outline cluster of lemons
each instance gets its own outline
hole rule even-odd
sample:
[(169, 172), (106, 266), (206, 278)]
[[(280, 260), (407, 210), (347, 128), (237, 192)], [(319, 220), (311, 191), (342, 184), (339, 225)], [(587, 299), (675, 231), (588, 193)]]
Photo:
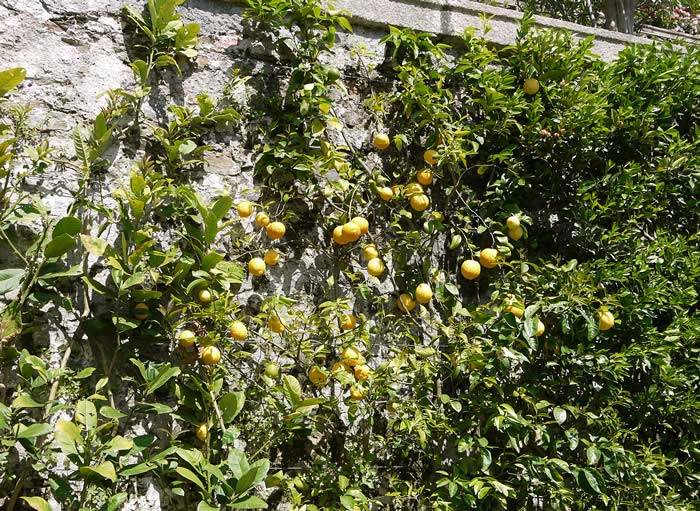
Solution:
[[(280, 260), (280, 254), (276, 249), (271, 248), (266, 251), (263, 257), (254, 257), (248, 263), (248, 269), (250, 274), (254, 277), (259, 277), (265, 274), (267, 266), (276, 266)], [(255, 218), (255, 223), (257, 227), (264, 228), (267, 237), (273, 240), (279, 240), (286, 234), (286, 227), (282, 222), (276, 221), (272, 222), (266, 212), (258, 212)], [(237, 212), (241, 218), (248, 218), (253, 214), (254, 206), (250, 201), (244, 201), (236, 205)]]

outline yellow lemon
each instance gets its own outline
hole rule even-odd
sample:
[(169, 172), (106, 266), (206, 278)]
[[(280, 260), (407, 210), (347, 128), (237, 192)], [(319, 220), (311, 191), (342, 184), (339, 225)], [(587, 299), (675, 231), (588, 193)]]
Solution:
[(513, 229), (509, 229), (508, 234), (509, 237), (515, 241), (517, 241), (522, 238), (522, 237), (524, 233), (522, 226), (519, 226)]
[(383, 261), (378, 257), (376, 257), (369, 260), (367, 264), (367, 269), (369, 274), (375, 277), (379, 277), (383, 274), (385, 270), (385, 266)]
[(253, 204), (248, 201), (244, 201), (237, 204), (236, 208), (239, 215), (244, 218), (248, 217), (252, 214), (253, 210)]
[(416, 179), (418, 183), (424, 186), (427, 186), (433, 183), (433, 175), (431, 169), (423, 169), (418, 171), (416, 175)]
[(373, 146), (379, 150), (383, 150), (387, 149), (390, 145), (390, 139), (387, 134), (380, 133), (376, 133), (373, 138)]
[(365, 246), (364, 246), (362, 251), (363, 255), (364, 258), (368, 261), (379, 256), (379, 253), (374, 244), (369, 244)]
[(350, 221), (356, 224), (360, 229), (361, 234), (367, 234), (369, 229), (369, 223), (367, 219), (363, 217), (355, 217)]
[(350, 240), (346, 238), (343, 233), (343, 227), (344, 226), (340, 225), (335, 227), (332, 234), (332, 238), (334, 242), (340, 245), (346, 245)]
[(506, 225), (509, 230), (511, 230), (515, 229), (520, 226), (520, 220), (518, 216), (516, 215), (511, 215), (506, 221)]
[(348, 371), (348, 367), (340, 361), (336, 361), (331, 367), (331, 373), (334, 374), (340, 371)]
[(241, 341), (246, 339), (248, 336), (248, 332), (247, 328), (243, 322), (239, 321), (235, 321), (230, 325), (229, 332), (233, 339)]
[(206, 289), (199, 291), (198, 295), (198, 299), (201, 304), (205, 305), (209, 304), (212, 300), (212, 295), (210, 291)]
[(361, 235), (361, 230), (360, 226), (353, 222), (348, 222), (342, 226), (342, 233), (344, 238), (352, 242), (357, 240)]
[(495, 268), (498, 264), (498, 250), (491, 248), (487, 248), (480, 251), (479, 256), (479, 260), (482, 267), (489, 268)]
[(259, 227), (265, 227), (270, 223), (270, 219), (268, 215), (263, 212), (261, 212), (256, 215), (255, 220), (255, 224)]
[(217, 347), (213, 346), (208, 346), (203, 348), (200, 354), (200, 358), (205, 365), (216, 365), (220, 361), (221, 357), (221, 352)]
[(426, 283), (422, 283), (417, 286), (415, 291), (415, 295), (417, 303), (425, 304), (431, 301), (433, 294), (431, 287)]
[(179, 346), (185, 349), (188, 349), (195, 345), (196, 338), (195, 334), (189, 330), (182, 330), (178, 336)]
[(376, 190), (383, 201), (387, 201), (391, 200), (394, 196), (394, 191), (389, 187), (381, 187)]
[(505, 308), (505, 311), (510, 313), (519, 318), (522, 318), (524, 311), (521, 307), (514, 305), (510, 305)]
[(261, 276), (265, 273), (266, 269), (266, 262), (261, 258), (257, 257), (250, 260), (248, 264), (248, 268), (249, 272), (252, 276), (257, 277)]
[(341, 354), (341, 359), (343, 364), (348, 367), (354, 367), (362, 363), (363, 358), (360, 352), (356, 348), (351, 346), (344, 349)]
[(540, 320), (538, 318), (537, 328), (535, 334), (538, 337), (542, 336), (545, 332), (545, 327), (544, 323)]
[(368, 379), (371, 374), (371, 369), (365, 364), (361, 364), (354, 367), (354, 375), (357, 381), (363, 381)]
[(615, 319), (612, 313), (606, 310), (601, 310), (599, 313), (599, 328), (601, 331), (605, 331), (609, 330), (613, 327), (615, 323)]
[(421, 212), (428, 208), (430, 204), (429, 198), (423, 194), (419, 194), (411, 196), (410, 200), (410, 204), (413, 209), (418, 212)]
[(407, 293), (402, 293), (399, 297), (397, 301), (397, 305), (400, 310), (404, 312), (409, 313), (416, 307), (416, 303), (412, 297)]
[(350, 330), (355, 328), (357, 321), (356, 317), (352, 314), (344, 314), (341, 318), (340, 323), (342, 330)]
[(276, 266), (279, 262), (280, 258), (280, 254), (274, 249), (268, 249), (264, 256), (264, 261), (266, 265), (271, 266)]
[(268, 320), (268, 327), (274, 332), (278, 334), (284, 332), (285, 326), (277, 314), (273, 313)]
[(150, 315), (150, 311), (149, 306), (145, 303), (139, 303), (134, 306), (134, 317), (138, 320), (142, 321), (148, 319)]
[(320, 387), (325, 386), (328, 382), (328, 375), (326, 371), (317, 366), (313, 366), (313, 367), (309, 369), (308, 375), (310, 380), (315, 386)]
[(350, 398), (354, 401), (359, 401), (363, 399), (365, 395), (365, 390), (358, 386), (352, 386), (350, 390)]
[(481, 266), (479, 262), (475, 260), (467, 260), (462, 263), (460, 270), (463, 277), (468, 280), (474, 280), (480, 276)]
[(198, 426), (195, 431), (195, 436), (196, 434), (197, 439), (203, 442), (207, 439), (208, 435), (208, 425), (203, 423)]
[(525, 80), (523, 87), (525, 93), (529, 95), (535, 95), (539, 90), (540, 86), (538, 80), (533, 78), (529, 78)]
[(285, 225), (281, 222), (276, 221), (269, 223), (266, 227), (266, 231), (267, 235), (270, 239), (275, 240), (279, 239), (283, 237), (286, 231)]
[(430, 149), (425, 151), (423, 157), (425, 162), (429, 165), (435, 165), (438, 163), (437, 156), (437, 151)]
[(407, 185), (404, 189), (404, 193), (407, 197), (411, 197), (415, 195), (422, 194), (423, 194), (424, 190), (422, 186), (418, 183), (412, 182)]

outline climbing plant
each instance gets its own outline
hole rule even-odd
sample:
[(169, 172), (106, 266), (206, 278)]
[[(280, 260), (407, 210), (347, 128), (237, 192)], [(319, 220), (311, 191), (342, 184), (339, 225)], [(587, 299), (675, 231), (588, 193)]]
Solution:
[[(198, 25), (184, 22), (176, 9), (183, 1), (149, 0), (143, 14), (127, 7), (123, 12), (133, 49), (134, 88), (108, 91), (106, 105), (91, 124), (76, 129), (70, 153), (54, 148), (33, 129), (21, 101), (23, 69), (0, 71), (0, 246), (1, 344), (0, 431), (0, 497), (7, 508), (113, 510), (129, 500), (135, 482), (151, 480), (164, 494), (164, 508), (182, 509), (457, 509), (692, 509), (698, 498), (698, 354), (697, 283), (700, 277), (698, 214), (700, 75), (697, 49), (629, 47), (611, 64), (591, 54), (591, 40), (576, 41), (567, 33), (536, 30), (526, 16), (514, 45), (496, 50), (470, 30), (449, 46), (432, 35), (391, 28), (382, 40), (383, 62), (376, 68), (361, 47), (352, 53), (355, 62), (339, 69), (337, 45), (353, 31), (346, 17), (318, 0), (248, 0), (243, 33), (267, 49), (264, 75), (238, 70), (221, 91), (201, 91), (194, 104), (170, 105), (166, 119), (149, 119), (142, 106), (160, 81), (184, 79), (197, 51)], [(234, 130), (247, 132), (255, 190), (204, 197), (197, 186), (216, 137)], [(56, 212), (26, 182), (58, 172), (76, 177), (73, 197), (65, 211)], [(112, 164), (108, 151), (119, 144), (130, 169), (104, 194)], [(57, 360), (39, 342), (42, 330), (64, 340)], [(347, 110), (364, 110), (362, 139), (346, 125)]]

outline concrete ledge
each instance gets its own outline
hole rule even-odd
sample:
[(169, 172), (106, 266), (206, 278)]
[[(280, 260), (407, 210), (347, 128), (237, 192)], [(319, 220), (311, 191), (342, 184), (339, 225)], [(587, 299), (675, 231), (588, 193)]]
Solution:
[[(358, 25), (377, 26), (390, 25), (448, 36), (460, 36), (466, 27), (476, 27), (484, 38), (494, 44), (504, 46), (514, 43), (522, 13), (509, 9), (467, 0), (336, 0), (336, 7), (349, 11), (353, 22)], [(607, 61), (614, 60), (619, 52), (628, 44), (652, 44), (653, 40), (647, 38), (601, 29), (576, 24), (542, 16), (535, 16), (538, 27), (568, 30), (580, 38), (594, 36), (594, 51)], [(491, 31), (485, 34), (481, 31), (483, 16), (488, 17)]]

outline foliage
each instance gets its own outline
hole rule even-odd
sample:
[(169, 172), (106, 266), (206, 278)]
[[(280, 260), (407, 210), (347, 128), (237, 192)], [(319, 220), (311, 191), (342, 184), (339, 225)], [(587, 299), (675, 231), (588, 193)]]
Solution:
[[(590, 54), (591, 40), (575, 42), (569, 34), (535, 30), (526, 16), (514, 46), (496, 50), (469, 31), (452, 47), (426, 34), (391, 28), (383, 40), (386, 62), (372, 71), (360, 50), (352, 89), (363, 97), (368, 131), (389, 135), (388, 149), (357, 148), (342, 115), (349, 80), (332, 64), (341, 32), (352, 30), (346, 18), (316, 0), (248, 0), (247, 31), (267, 45), (275, 72), (261, 87), (255, 110), (241, 113), (227, 95), (247, 79), (236, 74), (219, 99), (202, 92), (195, 105), (170, 105), (167, 120), (142, 119), (141, 106), (170, 67), (181, 71), (196, 54), (197, 25), (183, 23), (176, 9), (181, 1), (152, 0), (143, 15), (126, 8), (125, 15), (142, 40), (133, 61), (135, 89), (110, 91), (106, 106), (90, 125), (74, 132), (74, 154), (64, 154), (33, 131), (13, 92), (25, 76), (18, 68), (0, 73), (0, 243), (3, 248), (0, 293), (5, 299), (0, 319), (1, 370), (15, 376), (0, 394), (0, 490), (10, 511), (22, 500), (31, 509), (46, 510), (49, 495), (68, 509), (117, 510), (128, 500), (131, 484), (148, 476), (186, 509), (254, 509), (290, 503), (294, 509), (691, 509), (697, 500), (699, 323), (696, 315), (700, 260), (698, 221), (700, 74), (697, 49), (629, 47), (610, 65)], [(241, 123), (257, 129), (254, 213), (227, 193), (208, 200), (197, 193), (197, 179), (214, 135)], [(40, 194), (27, 192), (26, 179), (59, 171), (76, 175), (75, 195), (64, 215), (54, 215)], [(111, 165), (107, 152), (118, 143), (138, 147), (129, 172), (107, 198), (93, 192)], [(49, 361), (34, 334), (49, 327), (65, 338), (61, 366)], [(355, 244), (331, 234), (357, 216), (368, 219), (368, 232)], [(493, 266), (481, 258), (480, 277), (461, 277), (460, 266), (490, 248), (497, 250)], [(289, 297), (267, 277), (291, 270), (302, 282)], [(386, 267), (377, 278), (366, 272), (365, 243), (372, 243)], [(427, 166), (433, 180), (422, 188), (429, 208), (416, 207), (416, 174)], [(287, 224), (282, 239), (252, 219), (257, 212)], [(268, 265), (258, 277), (250, 260), (264, 255)], [(90, 366), (77, 364), (77, 351), (89, 353)], [(45, 317), (47, 307), (61, 311), (58, 320)], [(419, 301), (421, 283), (433, 293)], [(540, 90), (524, 90), (533, 77)], [(379, 195), (387, 185), (394, 197)]]

